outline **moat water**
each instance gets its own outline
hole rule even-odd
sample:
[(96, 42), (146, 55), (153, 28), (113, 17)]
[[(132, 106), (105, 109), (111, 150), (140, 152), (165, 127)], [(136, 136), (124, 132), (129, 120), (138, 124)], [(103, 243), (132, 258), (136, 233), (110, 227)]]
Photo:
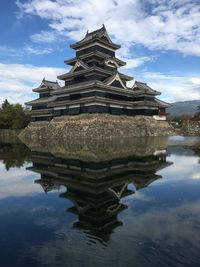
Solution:
[(180, 267), (200, 267), (200, 137), (171, 137), (169, 138), (140, 139), (125, 141), (109, 141), (109, 143), (84, 141), (59, 146), (48, 144), (28, 144), (28, 147), (23, 144), (0, 143), (0, 267), (16, 267), (67, 266), (71, 267), (98, 266), (117, 266)]

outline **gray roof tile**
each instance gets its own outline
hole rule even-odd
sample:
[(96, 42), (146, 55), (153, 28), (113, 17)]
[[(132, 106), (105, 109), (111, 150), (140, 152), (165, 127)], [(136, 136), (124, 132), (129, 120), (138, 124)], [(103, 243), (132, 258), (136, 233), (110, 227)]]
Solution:
[(137, 81), (136, 80), (132, 88), (135, 92), (136, 91), (140, 90), (146, 92), (144, 93), (148, 93), (154, 95), (158, 95), (161, 93), (155, 90), (150, 87), (145, 83)]

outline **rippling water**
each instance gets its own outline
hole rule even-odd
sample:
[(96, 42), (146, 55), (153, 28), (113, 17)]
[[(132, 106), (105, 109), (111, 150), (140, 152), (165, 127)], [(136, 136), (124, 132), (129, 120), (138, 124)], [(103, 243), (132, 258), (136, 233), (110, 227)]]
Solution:
[(16, 144), (0, 143), (0, 266), (4, 267), (70, 266), (146, 266), (150, 267), (187, 266), (196, 267), (200, 266), (200, 138), (171, 137), (167, 139), (163, 138), (92, 142), (80, 140), (73, 144), (54, 145), (50, 144)]

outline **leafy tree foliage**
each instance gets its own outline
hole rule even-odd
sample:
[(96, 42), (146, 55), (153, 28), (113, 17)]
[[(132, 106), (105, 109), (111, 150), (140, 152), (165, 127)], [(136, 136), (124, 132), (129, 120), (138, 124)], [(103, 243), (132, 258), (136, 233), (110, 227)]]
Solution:
[(193, 120), (198, 121), (200, 121), (200, 112), (198, 112), (194, 114), (193, 119)]
[(192, 120), (195, 121), (200, 121), (200, 106), (197, 106), (197, 110), (198, 110), (193, 116)]
[(4, 109), (10, 105), (7, 99), (6, 98), (2, 105), (2, 109)]
[(195, 121), (200, 121), (200, 106), (198, 106), (196, 107), (197, 111), (193, 116), (188, 114), (180, 115), (182, 116), (168, 116), (167, 119), (169, 122), (177, 123), (178, 127), (181, 127), (184, 121), (190, 120)]
[(6, 170), (8, 170), (12, 167), (21, 167), (27, 160), (28, 162), (28, 157), (30, 157), (30, 152), (28, 148), (24, 145), (20, 144), (0, 144), (0, 160), (2, 160), (5, 166)]
[(29, 122), (29, 118), (28, 117), (25, 113), (24, 108), (19, 104), (10, 104), (7, 99), (3, 102), (2, 107), (0, 110), (0, 129), (20, 129), (26, 127)]
[(175, 126), (180, 127), (181, 127), (183, 123), (184, 119), (185, 120), (191, 119), (191, 116), (190, 116), (186, 114), (185, 115), (177, 116), (170, 116), (166, 119), (171, 123), (174, 122), (172, 123), (177, 123), (177, 125)]

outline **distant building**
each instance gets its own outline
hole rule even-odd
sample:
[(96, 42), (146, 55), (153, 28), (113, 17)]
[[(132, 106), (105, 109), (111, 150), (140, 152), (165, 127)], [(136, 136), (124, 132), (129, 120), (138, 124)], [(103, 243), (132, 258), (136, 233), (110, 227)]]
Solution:
[(58, 83), (49, 81), (43, 79), (39, 87), (32, 91), (39, 93), (39, 98), (24, 104), (31, 106), (31, 121), (39, 121), (50, 120), (54, 117), (66, 115), (76, 115), (86, 113), (107, 113), (115, 115), (124, 115), (131, 116), (140, 115), (153, 116), (158, 120), (165, 120), (166, 116), (165, 109), (170, 106), (169, 104), (155, 98), (161, 93), (152, 89), (145, 83), (137, 81), (136, 80), (132, 88), (127, 86), (127, 82), (132, 80), (133, 78), (118, 71), (118, 69), (127, 63), (115, 57), (115, 51), (121, 47), (112, 42), (104, 26), (103, 27), (90, 33), (87, 32), (85, 36), (82, 40), (70, 46), (76, 51), (76, 56), (64, 62), (72, 67), (70, 71), (62, 75), (58, 76), (58, 79), (63, 80), (66, 84), (61, 88)]

